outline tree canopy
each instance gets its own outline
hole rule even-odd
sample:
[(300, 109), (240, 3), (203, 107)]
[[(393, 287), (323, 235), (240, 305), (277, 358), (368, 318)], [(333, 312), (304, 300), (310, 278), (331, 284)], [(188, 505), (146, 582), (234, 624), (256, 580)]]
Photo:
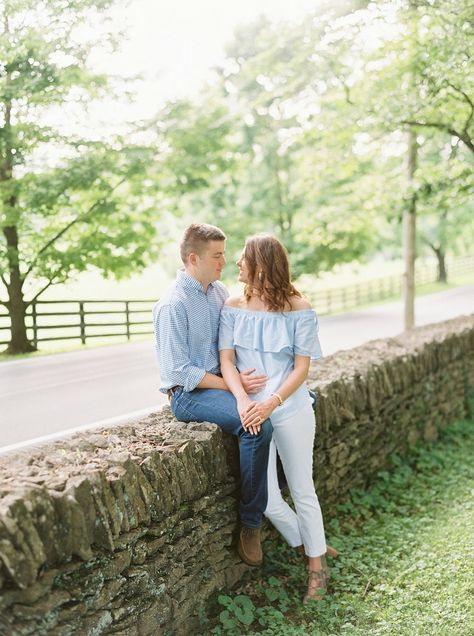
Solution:
[[(92, 266), (118, 277), (143, 268), (158, 251), (157, 218), (207, 221), (220, 225), (229, 236), (228, 254), (236, 257), (247, 235), (264, 230), (276, 233), (287, 246), (295, 275), (330, 269), (338, 263), (367, 258), (380, 251), (393, 256), (401, 253), (402, 218), (412, 218), (418, 253), (429, 250), (438, 258), (440, 279), (446, 279), (445, 254), (469, 249), (474, 237), (473, 191), (474, 137), (474, 16), (470, 0), (344, 0), (318, 3), (318, 9), (298, 22), (274, 23), (262, 18), (237, 30), (213, 79), (195, 98), (170, 101), (147, 127), (123, 135), (96, 131), (85, 134), (87, 115), (90, 104), (111, 94), (109, 78), (89, 70), (88, 59), (97, 38), (85, 25), (102, 23), (115, 0), (14, 0), (7, 0), (1, 6), (0, 72), (0, 277), (12, 323), (11, 352), (28, 349), (24, 317), (27, 306), (50, 286)], [(111, 33), (101, 36), (101, 45), (115, 46)], [(169, 230), (162, 226), (162, 241)]]
[[(86, 137), (77, 130), (85, 128), (90, 103), (109, 94), (110, 88), (107, 78), (88, 69), (88, 59), (95, 42), (83, 33), (88, 24), (100, 24), (113, 0), (77, 0), (65, 3), (60, 0), (8, 0), (1, 5), (0, 38), (0, 264), (1, 277), (12, 326), (11, 352), (29, 350), (24, 319), (26, 308), (50, 286), (68, 280), (70, 276), (91, 266), (98, 268), (106, 275), (121, 276), (146, 266), (157, 247), (153, 200), (147, 200), (146, 172), (154, 155), (154, 149), (138, 145), (130, 138), (92, 132)], [(113, 45), (113, 35), (102, 31), (99, 43)]]
[[(169, 154), (177, 180), (182, 172), (188, 184), (202, 177), (202, 161), (208, 170), (199, 190), (179, 189), (180, 208), (219, 223), (230, 235), (230, 253), (235, 253), (247, 234), (264, 230), (277, 233), (289, 249), (295, 273), (318, 271), (384, 250), (400, 254), (400, 218), (409, 201), (416, 197), (420, 219), (418, 238), (420, 251), (427, 245), (436, 253), (462, 249), (472, 232), (472, 141), (474, 133), (473, 15), (468, 0), (391, 0), (375, 3), (330, 3), (298, 24), (272, 24), (266, 18), (239, 30), (227, 48), (227, 60), (216, 72), (217, 79), (195, 101), (177, 106), (182, 116), (172, 134), (168, 134)], [(406, 180), (407, 131), (412, 130), (418, 145), (417, 163), (409, 185)], [(192, 144), (185, 153), (176, 140), (176, 130)], [(160, 114), (166, 130), (167, 111)]]

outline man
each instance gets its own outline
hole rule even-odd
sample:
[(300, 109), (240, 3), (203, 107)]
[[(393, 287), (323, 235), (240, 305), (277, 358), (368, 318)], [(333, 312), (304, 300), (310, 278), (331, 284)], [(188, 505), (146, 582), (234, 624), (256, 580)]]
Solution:
[[(160, 391), (168, 393), (174, 415), (180, 422), (207, 421), (219, 425), (223, 431), (239, 437), (241, 484), (240, 519), (241, 523), (238, 550), (242, 560), (251, 565), (260, 565), (262, 561), (260, 530), (267, 501), (267, 467), (272, 428), (270, 421), (256, 422), (246, 430), (242, 426), (235, 400), (220, 375), (218, 344), (218, 332), (220, 311), (228, 295), (226, 288), (219, 281), (225, 262), (225, 235), (219, 228), (206, 224), (192, 224), (185, 231), (180, 248), (184, 269), (178, 271), (176, 280), (160, 302), (155, 305), (153, 312), (157, 355), (161, 378)], [(242, 383), (247, 393), (257, 393), (264, 387), (267, 377), (262, 375), (253, 375), (254, 368), (241, 372)]]

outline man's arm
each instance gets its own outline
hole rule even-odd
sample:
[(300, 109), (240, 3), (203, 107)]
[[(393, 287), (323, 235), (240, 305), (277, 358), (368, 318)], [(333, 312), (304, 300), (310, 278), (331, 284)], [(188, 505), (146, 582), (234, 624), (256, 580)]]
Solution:
[(205, 369), (191, 364), (188, 342), (188, 320), (185, 307), (178, 303), (172, 305), (168, 304), (159, 307), (154, 318), (156, 347), (160, 371), (165, 383), (170, 387), (178, 385), (182, 386), (187, 393), (194, 390), (204, 379), (207, 374)]
[(214, 389), (229, 390), (223, 378), (219, 376), (213, 374), (209, 372), (206, 372), (203, 378), (200, 383), (195, 388), (204, 389)]
[[(267, 379), (267, 375), (252, 375), (255, 371), (255, 369), (247, 369), (247, 370), (240, 372), (240, 380), (244, 389), (248, 394), (252, 394), (260, 392), (265, 387)], [(225, 390), (229, 391), (230, 390), (224, 379), (211, 373), (207, 372), (206, 373), (203, 379), (196, 388), (212, 388)]]

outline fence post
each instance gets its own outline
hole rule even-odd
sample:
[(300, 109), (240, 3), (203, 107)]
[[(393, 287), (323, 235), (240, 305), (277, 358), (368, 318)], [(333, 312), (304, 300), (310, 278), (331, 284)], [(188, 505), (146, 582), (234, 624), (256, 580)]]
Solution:
[(127, 340), (130, 340), (130, 324), (129, 305), (129, 301), (125, 301), (125, 306), (126, 326), (126, 332)]
[(85, 330), (86, 328), (85, 319), (84, 302), (80, 300), (79, 304), (80, 326), (80, 334), (81, 342), (82, 344), (86, 344), (86, 334)]
[(32, 317), (33, 339), (33, 344), (35, 348), (37, 348), (38, 340), (38, 335), (37, 314), (37, 303), (35, 300), (32, 304)]

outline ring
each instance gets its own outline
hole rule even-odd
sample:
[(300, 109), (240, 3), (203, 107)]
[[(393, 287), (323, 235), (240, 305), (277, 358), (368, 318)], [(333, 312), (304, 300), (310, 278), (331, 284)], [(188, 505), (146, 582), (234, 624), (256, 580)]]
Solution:
[(258, 419), (259, 422), (261, 422), (263, 418), (259, 416)]

